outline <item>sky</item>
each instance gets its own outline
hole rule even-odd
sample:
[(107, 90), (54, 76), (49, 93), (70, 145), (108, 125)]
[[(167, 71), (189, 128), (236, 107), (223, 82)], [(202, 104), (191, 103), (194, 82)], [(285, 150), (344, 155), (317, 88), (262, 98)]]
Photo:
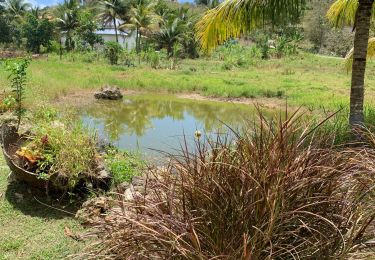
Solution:
[[(39, 6), (41, 8), (48, 6), (55, 5), (64, 1), (65, 0), (27, 0), (27, 2), (28, 2), (34, 6)], [(179, 2), (193, 2), (193, 0), (179, 0)]]

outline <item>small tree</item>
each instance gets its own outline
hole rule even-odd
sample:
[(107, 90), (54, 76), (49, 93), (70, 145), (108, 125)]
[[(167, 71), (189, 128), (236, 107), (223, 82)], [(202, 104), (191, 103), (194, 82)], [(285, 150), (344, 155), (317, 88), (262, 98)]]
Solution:
[(53, 37), (53, 24), (46, 19), (39, 19), (34, 15), (28, 14), (25, 22), (22, 28), (22, 34), (27, 40), (26, 46), (27, 50), (32, 52), (39, 53), (41, 45), (48, 47)]
[(31, 60), (27, 59), (19, 59), (21, 60), (12, 61), (8, 61), (6, 65), (6, 69), (9, 73), (8, 79), (10, 79), (12, 91), (15, 93), (17, 106), (16, 107), (16, 112), (18, 120), (17, 126), (17, 130), (18, 130), (21, 122), (21, 118), (26, 110), (23, 107), (24, 91), (26, 83), (27, 77), (27, 68)]
[(122, 51), (122, 48), (120, 44), (116, 42), (112, 41), (108, 41), (110, 42), (106, 42), (104, 50), (105, 55), (109, 60), (110, 64), (113, 65), (117, 64), (118, 62), (119, 57)]
[(87, 12), (83, 12), (79, 17), (79, 25), (77, 29), (77, 34), (81, 44), (84, 45), (90, 45), (91, 49), (94, 49), (95, 44), (102, 44), (103, 42), (103, 38), (99, 35), (94, 32), (99, 28), (98, 24), (95, 20), (94, 15), (91, 15), (93, 14)]

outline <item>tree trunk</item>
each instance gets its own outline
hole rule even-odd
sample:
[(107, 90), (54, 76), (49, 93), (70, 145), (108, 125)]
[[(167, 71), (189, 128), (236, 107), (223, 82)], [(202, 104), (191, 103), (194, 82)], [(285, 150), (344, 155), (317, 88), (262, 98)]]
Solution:
[(60, 46), (59, 50), (60, 60), (62, 60), (62, 43), (61, 34), (60, 37)]
[(375, 0), (359, 0), (359, 3), (356, 16), (356, 23), (355, 21), (356, 29), (354, 43), (353, 63), (352, 68), (351, 93), (350, 94), (350, 113), (349, 122), (351, 127), (360, 126), (364, 126), (364, 115), (363, 111), (364, 101), (364, 84), (367, 52), (369, 36), (370, 25), (372, 13), (372, 6)]
[(138, 52), (142, 51), (141, 50), (141, 39), (142, 35), (140, 30), (139, 29), (139, 33), (138, 42), (139, 40), (138, 45), (138, 50), (139, 48)]
[(115, 31), (116, 42), (118, 43), (118, 36), (117, 29), (116, 20), (117, 19), (113, 18), (113, 22)]
[(139, 29), (140, 28), (136, 27), (136, 52), (139, 53), (139, 45), (138, 47), (139, 43)]

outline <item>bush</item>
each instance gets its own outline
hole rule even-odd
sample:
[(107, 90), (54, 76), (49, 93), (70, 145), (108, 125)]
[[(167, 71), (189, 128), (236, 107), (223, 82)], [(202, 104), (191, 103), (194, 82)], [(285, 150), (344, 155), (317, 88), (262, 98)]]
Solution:
[(319, 136), (314, 127), (304, 128), (299, 115), (295, 113), (284, 121), (267, 121), (262, 114), (257, 124), (252, 123), (240, 133), (231, 133), (206, 142), (197, 141), (195, 152), (184, 150), (180, 155), (171, 157), (170, 167), (152, 171), (153, 177), (148, 179), (145, 194), (125, 203), (121, 195), (117, 206), (109, 211), (102, 220), (98, 220), (93, 227), (100, 240), (92, 248), (91, 255), (110, 256), (117, 259), (266, 259), (311, 259), (348, 258), (348, 254), (366, 239), (366, 229), (375, 216), (373, 203), (374, 195), (374, 166), (375, 152), (366, 148), (338, 148), (330, 145), (332, 137), (325, 135)]
[(130, 152), (121, 151), (115, 148), (111, 148), (106, 151), (106, 155), (105, 160), (108, 167), (113, 177), (113, 184), (116, 186), (124, 182), (131, 182), (132, 178), (140, 174), (143, 164), (142, 160), (136, 154), (128, 153)]
[(160, 68), (161, 58), (160, 52), (154, 51), (149, 51), (147, 55), (148, 55), (148, 57), (147, 59), (150, 64), (151, 67), (155, 69), (156, 69)]
[(104, 53), (106, 58), (108, 58), (109, 61), (111, 65), (116, 65), (118, 62), (118, 60), (123, 49), (119, 43), (111, 41), (109, 41), (105, 43)]

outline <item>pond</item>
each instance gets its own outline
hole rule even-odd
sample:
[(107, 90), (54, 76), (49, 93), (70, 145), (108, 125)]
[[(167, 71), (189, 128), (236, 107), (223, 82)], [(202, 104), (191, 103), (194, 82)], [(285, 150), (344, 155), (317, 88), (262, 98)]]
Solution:
[(107, 139), (120, 148), (133, 151), (136, 150), (147, 156), (155, 156), (160, 150), (166, 152), (173, 153), (180, 149), (181, 145), (185, 140), (190, 147), (194, 144), (195, 132), (199, 131), (204, 135), (210, 136), (214, 134), (227, 132), (228, 128), (224, 125), (226, 124), (238, 129), (246, 119), (254, 117), (254, 105), (237, 104), (226, 102), (198, 101), (194, 100), (177, 98), (173, 96), (165, 95), (145, 94), (147, 95), (131, 95), (126, 97), (121, 101), (97, 101), (81, 109), (81, 118), (86, 125), (95, 129), (100, 137)]

